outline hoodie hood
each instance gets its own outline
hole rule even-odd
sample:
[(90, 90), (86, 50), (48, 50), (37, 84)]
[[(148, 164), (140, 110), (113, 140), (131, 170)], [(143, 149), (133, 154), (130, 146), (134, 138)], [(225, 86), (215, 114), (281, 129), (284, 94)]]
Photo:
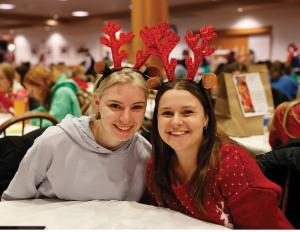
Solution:
[(116, 154), (126, 152), (128, 152), (128, 148), (133, 144), (133, 141), (138, 139), (138, 135), (136, 133), (132, 138), (113, 150), (109, 150), (109, 149), (103, 147), (97, 143), (91, 130), (89, 125), (91, 120), (91, 117), (87, 116), (75, 117), (71, 115), (67, 115), (57, 126), (61, 128), (69, 137), (77, 143), (79, 144), (86, 149), (93, 152), (104, 154), (109, 154), (113, 153)]
[(67, 87), (71, 89), (75, 94), (76, 96), (79, 90), (78, 91), (78, 87), (77, 84), (72, 80), (65, 77), (65, 75), (61, 75), (55, 84), (51, 89), (51, 93), (53, 94), (57, 89), (63, 87)]

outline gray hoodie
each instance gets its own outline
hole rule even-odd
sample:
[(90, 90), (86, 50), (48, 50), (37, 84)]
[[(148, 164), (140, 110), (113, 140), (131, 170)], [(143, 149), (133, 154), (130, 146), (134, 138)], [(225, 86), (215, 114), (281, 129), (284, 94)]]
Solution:
[(97, 144), (89, 127), (90, 118), (86, 116), (78, 118), (68, 115), (61, 123), (56, 126), (49, 127), (41, 136), (36, 139), (33, 145), (27, 152), (20, 164), (19, 169), (8, 187), (4, 192), (2, 196), (2, 200), (9, 200), (35, 198), (45, 197), (69, 200), (121, 200), (138, 201), (143, 193), (144, 187), (145, 171), (146, 161), (149, 157), (151, 149), (150, 143), (139, 134), (137, 132), (131, 139), (112, 151), (105, 148)]

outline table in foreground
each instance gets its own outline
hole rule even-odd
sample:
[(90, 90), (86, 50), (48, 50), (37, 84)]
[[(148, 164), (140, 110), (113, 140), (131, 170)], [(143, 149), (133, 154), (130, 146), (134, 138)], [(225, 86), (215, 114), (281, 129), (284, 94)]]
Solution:
[(47, 229), (228, 229), (222, 226), (202, 221), (171, 210), (127, 201), (64, 201), (49, 199), (35, 199), (33, 200), (11, 201), (0, 202), (0, 226), (46, 226)]

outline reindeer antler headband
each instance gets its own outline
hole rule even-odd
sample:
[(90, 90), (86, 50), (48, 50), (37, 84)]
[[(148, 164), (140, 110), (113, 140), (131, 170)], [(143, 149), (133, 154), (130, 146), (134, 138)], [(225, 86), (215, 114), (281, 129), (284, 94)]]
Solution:
[[(156, 66), (151, 66), (141, 71), (141, 68), (149, 57), (151, 55), (157, 56), (161, 58), (164, 67), (169, 81), (175, 80), (175, 68), (177, 64), (177, 60), (174, 58), (168, 59), (171, 52), (179, 42), (180, 38), (174, 31), (169, 30), (169, 24), (166, 22), (153, 27), (145, 27), (140, 33), (141, 37), (146, 45), (145, 51), (139, 50), (136, 54), (136, 64), (131, 68), (134, 70), (141, 73), (147, 80), (147, 86), (150, 88), (156, 88), (160, 86), (162, 82), (160, 70)], [(190, 57), (186, 58), (185, 62), (187, 69), (187, 80), (194, 80), (198, 69), (202, 62), (204, 57), (213, 53), (215, 49), (214, 46), (209, 46), (208, 44), (216, 39), (216, 34), (212, 25), (209, 25), (207, 28), (203, 27), (199, 30), (200, 34), (195, 34), (192, 32), (188, 32), (185, 36), (186, 42), (194, 54), (194, 60)], [(125, 51), (119, 51), (120, 47), (134, 38), (133, 32), (121, 33), (118, 40), (116, 34), (122, 27), (118, 24), (109, 21), (104, 27), (103, 25), (102, 30), (108, 37), (101, 36), (100, 41), (105, 45), (111, 48), (114, 67), (113, 69), (109, 68), (104, 62), (99, 62), (95, 64), (95, 72), (103, 74), (102, 79), (114, 72), (123, 68), (120, 63), (127, 57)], [(204, 76), (203, 87), (209, 89), (216, 85), (216, 76), (211, 73)], [(201, 45), (197, 44), (202, 37)]]

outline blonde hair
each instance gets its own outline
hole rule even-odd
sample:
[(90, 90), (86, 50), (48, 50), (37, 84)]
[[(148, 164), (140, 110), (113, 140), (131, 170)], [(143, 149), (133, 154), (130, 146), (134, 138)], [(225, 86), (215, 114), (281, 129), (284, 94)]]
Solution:
[[(96, 93), (100, 100), (105, 90), (117, 84), (131, 84), (135, 86), (139, 87), (143, 89), (145, 94), (145, 99), (147, 99), (148, 95), (148, 90), (146, 86), (146, 82), (143, 76), (139, 73), (135, 71), (134, 71), (130, 68), (122, 68), (124, 69), (114, 72), (108, 76), (103, 79), (101, 76), (96, 80), (95, 85), (94, 93)], [(92, 103), (91, 106), (89, 110), (89, 114), (93, 114), (96, 113)]]
[(10, 82), (11, 86), (13, 86), (13, 82), (15, 77), (15, 70), (13, 66), (11, 64), (7, 63), (0, 63), (0, 68), (3, 72), (7, 80)]

